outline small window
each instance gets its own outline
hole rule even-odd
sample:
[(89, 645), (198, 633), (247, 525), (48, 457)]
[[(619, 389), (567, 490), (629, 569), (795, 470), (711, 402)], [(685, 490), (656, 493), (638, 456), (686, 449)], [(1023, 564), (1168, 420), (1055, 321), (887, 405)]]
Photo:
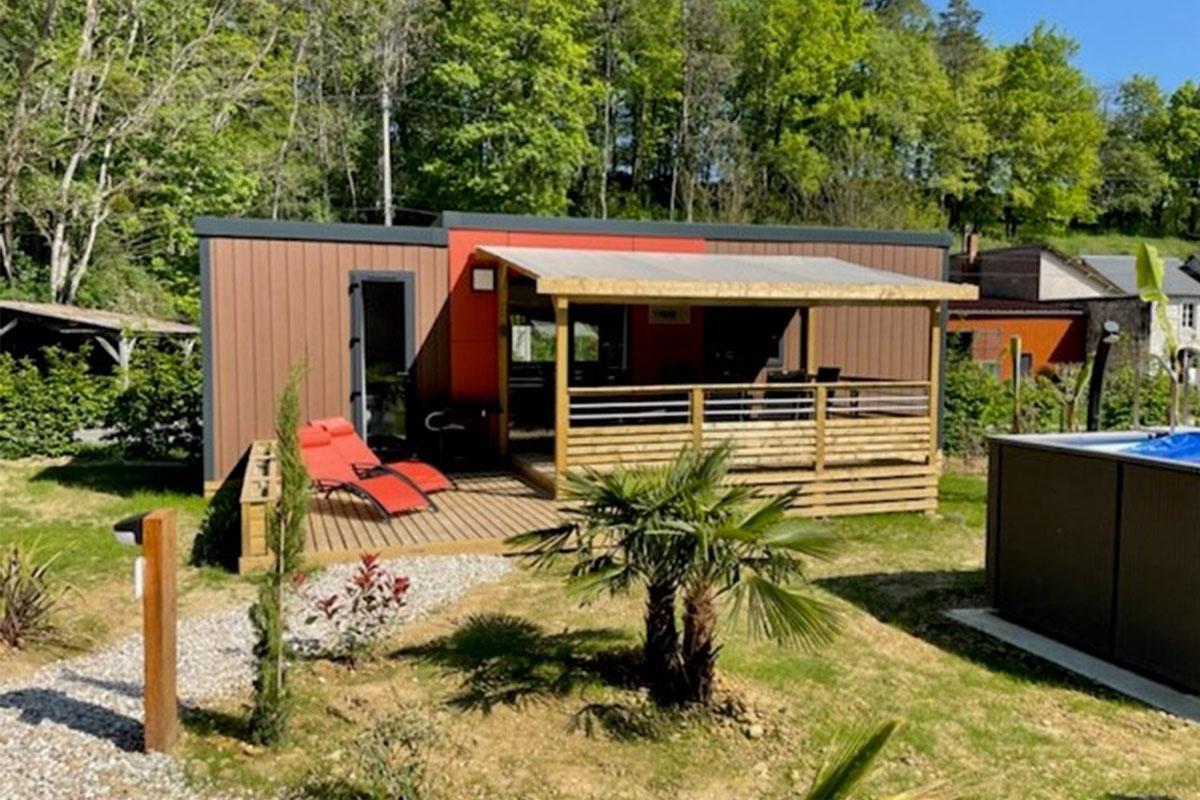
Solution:
[(1032, 372), (1032, 354), (1026, 353), (1022, 353), (1020, 359), (1020, 375), (1023, 377), (1029, 377)]
[(1182, 327), (1190, 329), (1196, 329), (1196, 306), (1192, 303), (1187, 303), (1182, 305), (1181, 313)]

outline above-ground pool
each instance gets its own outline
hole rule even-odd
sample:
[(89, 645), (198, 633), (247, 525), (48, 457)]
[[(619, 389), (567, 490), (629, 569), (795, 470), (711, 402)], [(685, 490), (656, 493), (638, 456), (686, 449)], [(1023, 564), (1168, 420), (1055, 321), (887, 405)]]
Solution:
[(1200, 430), (1190, 429), (1167, 436), (1142, 432), (993, 437), (990, 445), (986, 569), (990, 601), (1000, 615), (1090, 653), (1200, 693)]

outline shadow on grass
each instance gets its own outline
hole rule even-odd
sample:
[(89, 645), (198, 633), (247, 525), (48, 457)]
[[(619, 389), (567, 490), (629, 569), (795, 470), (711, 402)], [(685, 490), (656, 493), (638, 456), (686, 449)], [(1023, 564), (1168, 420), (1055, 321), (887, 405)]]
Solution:
[(201, 736), (218, 735), (243, 742), (251, 742), (248, 715), (240, 715), (202, 707), (181, 705), (179, 711), (180, 723), (190, 733)]
[(947, 618), (943, 612), (957, 608), (987, 606), (983, 569), (956, 571), (945, 570), (920, 572), (873, 573), (819, 579), (818, 585), (859, 607), (883, 623), (896, 627), (941, 649), (970, 660), (992, 671), (1008, 674), (1026, 680), (1080, 690), (1101, 698), (1129, 702), (1125, 697), (1045, 661)]
[[(529, 620), (506, 614), (481, 614), (470, 617), (452, 633), (429, 642), (397, 651), (392, 657), (410, 659), (438, 666), (461, 676), (461, 687), (449, 702), (459, 709), (489, 712), (496, 706), (517, 706), (538, 701), (567, 697), (589, 687), (610, 687), (631, 690), (640, 689), (640, 649), (632, 644), (627, 633), (613, 629), (568, 630), (551, 634)], [(579, 711), (573, 723), (589, 733), (597, 725), (617, 737), (653, 736), (657, 712), (621, 704), (591, 703)]]
[(51, 482), (70, 487), (127, 497), (143, 492), (156, 493), (196, 494), (202, 483), (202, 473), (197, 465), (181, 461), (148, 462), (128, 461), (113, 458), (110, 454), (105, 456), (76, 456), (65, 464), (44, 467), (33, 476), (33, 480)]

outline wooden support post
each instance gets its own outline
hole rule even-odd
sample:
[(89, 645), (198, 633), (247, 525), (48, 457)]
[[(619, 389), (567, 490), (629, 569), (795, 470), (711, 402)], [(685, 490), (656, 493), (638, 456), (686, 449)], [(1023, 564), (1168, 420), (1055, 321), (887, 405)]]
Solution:
[(929, 418), (930, 422), (929, 461), (931, 467), (937, 467), (940, 463), (939, 432), (941, 359), (943, 343), (943, 334), (940, 304), (932, 304), (929, 309), (930, 317), (929, 390)]
[(691, 388), (689, 406), (693, 448), (698, 452), (703, 448), (704, 400), (704, 388), (696, 386)]
[(1009, 346), (1010, 356), (1012, 362), (1011, 385), (1013, 415), (1012, 415), (1011, 432), (1015, 434), (1021, 433), (1021, 375), (1022, 343), (1019, 335), (1014, 335), (1010, 340)]
[(145, 565), (143, 606), (144, 626), (144, 697), (145, 709), (144, 746), (147, 751), (169, 751), (175, 743), (178, 733), (176, 679), (176, 583), (177, 563), (176, 512), (172, 510), (155, 510), (142, 519), (142, 547)]
[(497, 301), (498, 359), (497, 365), (498, 383), (498, 405), (499, 409), (498, 420), (497, 450), (501, 459), (507, 459), (509, 452), (509, 372), (511, 353), (509, 330), (508, 296), (509, 290), (509, 272), (507, 263), (501, 263), (497, 272), (497, 288), (496, 297)]
[(555, 440), (554, 444), (555, 462), (555, 496), (565, 476), (567, 468), (567, 450), (569, 430), (569, 407), (568, 386), (570, 367), (569, 303), (567, 298), (557, 296), (553, 298), (555, 314)]
[(814, 411), (815, 427), (815, 434), (814, 469), (819, 474), (824, 472), (825, 464), (826, 426), (828, 389), (824, 386), (817, 386), (815, 390), (815, 407)]

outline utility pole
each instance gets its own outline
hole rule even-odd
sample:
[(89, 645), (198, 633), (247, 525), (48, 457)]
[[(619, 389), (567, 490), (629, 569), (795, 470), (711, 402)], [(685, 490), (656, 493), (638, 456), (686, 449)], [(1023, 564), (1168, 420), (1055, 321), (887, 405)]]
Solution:
[(391, 119), (391, 96), (390, 85), (392, 76), (393, 46), (393, 39), (391, 31), (390, 4), (388, 5), (389, 18), (384, 20), (382, 46), (381, 83), (381, 166), (382, 180), (383, 222), (384, 226), (391, 226), (393, 222), (392, 170), (390, 139)]

